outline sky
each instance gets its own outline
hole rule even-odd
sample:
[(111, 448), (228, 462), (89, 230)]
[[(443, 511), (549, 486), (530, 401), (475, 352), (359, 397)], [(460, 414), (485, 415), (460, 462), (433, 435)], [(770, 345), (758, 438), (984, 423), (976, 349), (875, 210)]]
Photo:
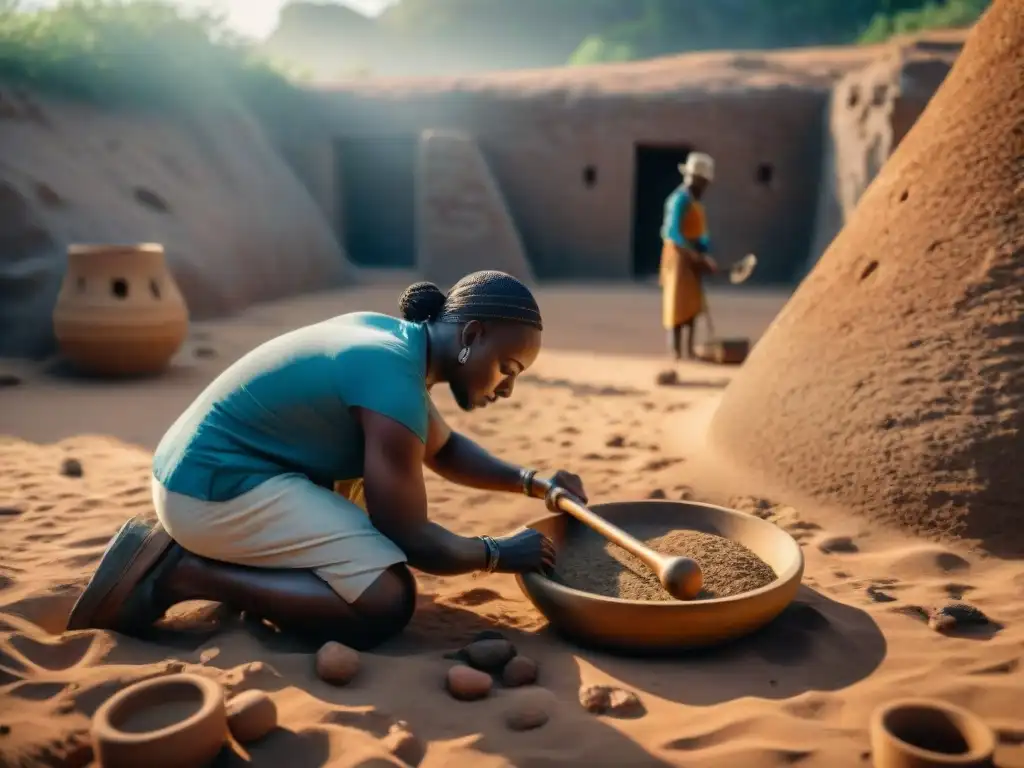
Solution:
[[(211, 9), (219, 13), (226, 14), (228, 24), (237, 32), (251, 37), (264, 38), (275, 28), (279, 10), (288, 0), (171, 0), (174, 4), (186, 9)], [(343, 4), (368, 15), (375, 15), (394, 0), (344, 0)], [(59, 0), (24, 0), (20, 5), (29, 8), (59, 5)]]

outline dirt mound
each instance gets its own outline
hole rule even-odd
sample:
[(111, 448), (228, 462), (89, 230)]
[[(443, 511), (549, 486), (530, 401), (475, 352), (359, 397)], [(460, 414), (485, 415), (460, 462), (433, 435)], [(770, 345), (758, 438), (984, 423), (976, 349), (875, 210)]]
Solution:
[(747, 365), (728, 390), (712, 426), (712, 440), (744, 464), (791, 489), (918, 532), (968, 538), (999, 554), (1024, 555), (1024, 528), (1020, 524), (1024, 477), (1019, 461), (1024, 452), (1024, 82), (1024, 19), (1015, 0), (996, 1), (970, 35), (959, 59), (921, 117), (866, 192), (849, 222), (758, 344)]
[(65, 266), (68, 243), (159, 241), (195, 317), (230, 314), (251, 303), (338, 285), (346, 275), (347, 261), (320, 209), (268, 140), (258, 122), (239, 104), (219, 103), (216, 109), (171, 115), (96, 108), (0, 86), (0, 356), (45, 355), (53, 346), (50, 316)]

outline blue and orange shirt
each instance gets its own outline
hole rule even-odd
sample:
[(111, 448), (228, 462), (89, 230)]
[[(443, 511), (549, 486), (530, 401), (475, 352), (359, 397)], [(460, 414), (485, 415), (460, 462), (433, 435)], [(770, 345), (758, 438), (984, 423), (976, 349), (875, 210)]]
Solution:
[(671, 241), (684, 248), (691, 248), (700, 253), (707, 253), (711, 248), (704, 207), (698, 200), (694, 199), (686, 185), (681, 185), (666, 199), (664, 220), (661, 232), (662, 239)]

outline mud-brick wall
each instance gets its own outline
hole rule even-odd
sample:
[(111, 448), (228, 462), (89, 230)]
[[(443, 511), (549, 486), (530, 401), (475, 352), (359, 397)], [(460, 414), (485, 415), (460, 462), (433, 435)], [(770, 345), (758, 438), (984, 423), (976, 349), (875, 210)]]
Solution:
[[(727, 262), (753, 251), (760, 256), (759, 280), (784, 281), (806, 260), (812, 235), (822, 152), (822, 117), (828, 97), (825, 89), (785, 87), (755, 89), (747, 87), (727, 92), (693, 91), (667, 94), (591, 95), (565, 90), (548, 90), (527, 94), (498, 90), (375, 93), (333, 92), (322, 94), (339, 136), (408, 135), (431, 129), (455, 129), (476, 137), (512, 213), (538, 278), (625, 278), (631, 276), (635, 149), (636, 144), (677, 144), (712, 153), (717, 161), (717, 179), (707, 201), (716, 253)], [(762, 164), (772, 166), (771, 184), (758, 183), (757, 171)], [(587, 166), (596, 171), (596, 182), (588, 186), (583, 179)]]

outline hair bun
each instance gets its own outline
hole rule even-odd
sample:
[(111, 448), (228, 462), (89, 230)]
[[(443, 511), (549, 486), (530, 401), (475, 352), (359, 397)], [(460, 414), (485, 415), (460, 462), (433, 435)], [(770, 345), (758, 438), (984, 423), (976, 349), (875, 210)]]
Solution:
[(422, 323), (435, 320), (439, 315), (445, 303), (446, 297), (439, 287), (430, 282), (419, 282), (410, 286), (404, 291), (399, 300), (399, 307), (402, 317), (406, 320), (411, 322)]

